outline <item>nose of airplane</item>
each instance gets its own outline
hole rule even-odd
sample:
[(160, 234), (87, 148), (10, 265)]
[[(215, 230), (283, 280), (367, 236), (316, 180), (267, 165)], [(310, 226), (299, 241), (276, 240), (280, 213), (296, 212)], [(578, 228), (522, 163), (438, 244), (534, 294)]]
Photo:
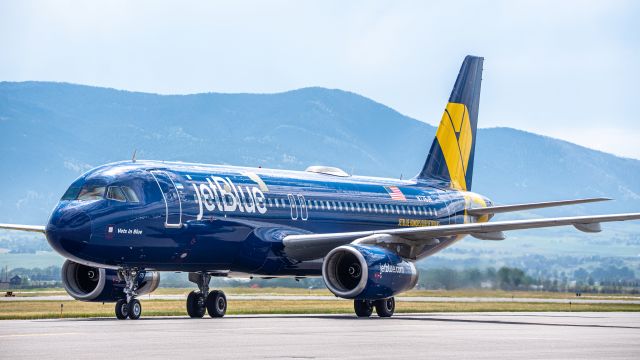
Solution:
[(58, 206), (52, 215), (46, 228), (46, 236), (49, 243), (57, 252), (66, 257), (77, 257), (88, 244), (91, 236), (91, 221), (88, 215), (83, 211), (75, 207), (65, 206)]

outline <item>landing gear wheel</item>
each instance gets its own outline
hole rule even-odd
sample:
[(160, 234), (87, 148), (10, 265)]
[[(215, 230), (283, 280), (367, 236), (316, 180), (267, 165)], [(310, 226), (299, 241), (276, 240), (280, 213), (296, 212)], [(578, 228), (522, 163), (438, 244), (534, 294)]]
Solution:
[(375, 303), (376, 313), (377, 313), (379, 317), (390, 317), (394, 314), (395, 308), (395, 301), (394, 297), (389, 297), (391, 298), (376, 300)]
[(186, 306), (188, 315), (192, 318), (202, 318), (207, 310), (205, 304), (205, 299), (203, 295), (200, 291), (191, 291), (187, 297)]
[(129, 307), (126, 301), (127, 300), (121, 299), (116, 302), (115, 309), (115, 314), (117, 318), (118, 319), (122, 320), (126, 319), (129, 315)]
[(214, 290), (208, 294), (206, 301), (206, 307), (209, 314), (213, 318), (223, 317), (225, 315), (227, 308), (227, 301), (224, 292), (218, 290)]
[(371, 301), (365, 300), (354, 300), (354, 309), (357, 316), (358, 317), (370, 317), (373, 311), (373, 306)]
[(141, 315), (142, 311), (141, 303), (137, 299), (133, 299), (128, 303), (129, 318), (133, 320), (139, 319)]

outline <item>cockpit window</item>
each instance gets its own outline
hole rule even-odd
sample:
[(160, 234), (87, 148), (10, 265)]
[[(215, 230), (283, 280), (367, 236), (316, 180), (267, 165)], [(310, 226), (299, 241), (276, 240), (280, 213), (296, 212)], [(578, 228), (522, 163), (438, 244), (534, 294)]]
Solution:
[(120, 187), (116, 186), (109, 186), (107, 190), (107, 193), (106, 198), (112, 200), (123, 202), (126, 202), (127, 200), (124, 193)]
[(62, 197), (61, 200), (75, 200), (77, 197), (82, 187), (85, 182), (83, 178), (79, 178), (72, 184), (70, 186), (66, 191)]
[(79, 185), (77, 186), (72, 185), (64, 194), (61, 199), (62, 200), (75, 200), (77, 197), (79, 193), (81, 188)]
[(123, 192), (124, 192), (126, 196), (128, 201), (134, 203), (139, 203), (139, 199), (137, 195), (134, 190), (129, 187), (125, 186), (122, 186), (121, 188)]
[(106, 194), (106, 198), (108, 199), (122, 202), (139, 203), (139, 198), (133, 189), (127, 186), (108, 186)]
[(76, 199), (81, 201), (85, 201), (98, 200), (104, 197), (105, 190), (105, 186), (101, 185), (93, 184), (85, 184), (80, 191)]

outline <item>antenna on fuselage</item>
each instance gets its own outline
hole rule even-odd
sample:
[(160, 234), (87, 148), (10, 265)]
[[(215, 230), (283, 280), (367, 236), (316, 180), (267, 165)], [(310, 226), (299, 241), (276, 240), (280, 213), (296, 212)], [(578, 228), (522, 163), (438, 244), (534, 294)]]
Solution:
[(135, 163), (136, 161), (137, 148), (136, 150), (135, 148), (132, 156), (132, 162)]

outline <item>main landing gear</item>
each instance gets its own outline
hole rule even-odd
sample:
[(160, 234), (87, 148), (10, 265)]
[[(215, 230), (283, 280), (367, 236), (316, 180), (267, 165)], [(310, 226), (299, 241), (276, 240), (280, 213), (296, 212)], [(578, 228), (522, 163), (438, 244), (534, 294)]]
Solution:
[(224, 317), (227, 309), (227, 301), (224, 292), (217, 290), (209, 291), (209, 283), (212, 275), (205, 273), (189, 273), (189, 281), (196, 283), (199, 289), (199, 290), (190, 292), (187, 298), (186, 306), (188, 315), (192, 318), (202, 318), (207, 311), (212, 318)]
[(395, 310), (395, 300), (393, 296), (389, 298), (376, 300), (354, 300), (354, 308), (355, 312), (358, 317), (370, 317), (373, 312), (374, 307), (376, 312), (379, 317), (391, 317)]
[(118, 276), (124, 280), (126, 285), (123, 291), (125, 292), (126, 298), (117, 301), (115, 307), (115, 314), (118, 319), (123, 320), (128, 318), (134, 320), (139, 319), (142, 312), (142, 307), (140, 301), (135, 298), (137, 295), (136, 291), (137, 289), (137, 279), (138, 271), (130, 269), (122, 269), (118, 271)]

